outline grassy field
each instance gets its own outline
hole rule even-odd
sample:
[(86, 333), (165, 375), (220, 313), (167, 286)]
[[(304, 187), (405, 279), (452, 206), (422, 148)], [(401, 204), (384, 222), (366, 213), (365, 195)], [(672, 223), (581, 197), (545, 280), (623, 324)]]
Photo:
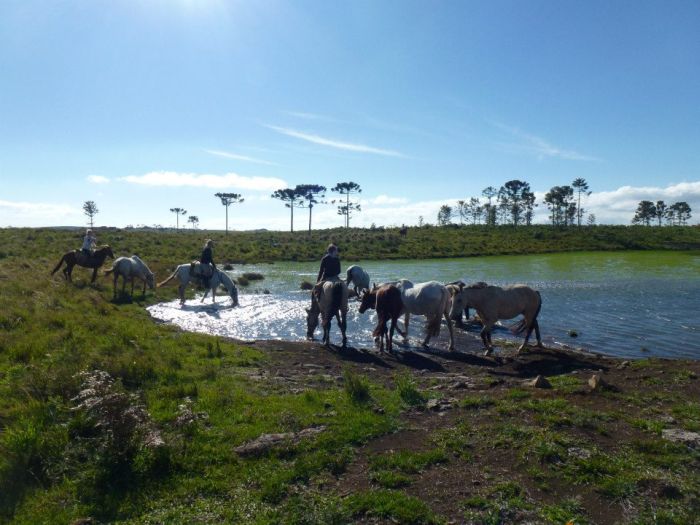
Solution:
[[(700, 511), (700, 456), (696, 450), (661, 438), (664, 429), (700, 430), (699, 363), (644, 360), (625, 365), (616, 361), (545, 353), (513, 359), (508, 348), (497, 358), (479, 358), (474, 352), (395, 358), (358, 350), (328, 350), (314, 344), (272, 342), (243, 345), (214, 337), (186, 333), (152, 321), (143, 306), (175, 297), (175, 287), (113, 300), (111, 281), (101, 278), (91, 286), (87, 269), (75, 269), (73, 285), (50, 273), (64, 251), (79, 246), (82, 232), (50, 229), (0, 229), (0, 521), (16, 523), (103, 523), (484, 523), (692, 523)], [(141, 232), (112, 229), (98, 229), (98, 241), (112, 245), (116, 255), (139, 253), (161, 277), (178, 264), (196, 257), (206, 236), (217, 239), (216, 258), (220, 263), (318, 259), (329, 241), (340, 244), (345, 262), (358, 258), (445, 257), (569, 250), (622, 249), (700, 249), (700, 228), (595, 227), (582, 229), (465, 227), (409, 229), (405, 238), (396, 230), (335, 230), (306, 233)], [(288, 433), (279, 445), (254, 455), (243, 455), (234, 449), (266, 433)], [(601, 369), (616, 388), (594, 393), (586, 386), (587, 374)], [(537, 374), (547, 375), (554, 386), (547, 391), (525, 387), (521, 381)], [(448, 406), (443, 411), (431, 408), (438, 401)], [(297, 438), (297, 433), (310, 429), (314, 435)]]

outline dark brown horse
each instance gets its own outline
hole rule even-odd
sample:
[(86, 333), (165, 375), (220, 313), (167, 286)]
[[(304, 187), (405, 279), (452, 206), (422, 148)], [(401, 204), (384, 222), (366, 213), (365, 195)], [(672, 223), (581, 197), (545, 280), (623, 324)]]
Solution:
[(65, 261), (66, 267), (62, 270), (67, 281), (72, 281), (71, 276), (73, 268), (77, 265), (87, 268), (93, 268), (91, 283), (95, 283), (98, 269), (102, 266), (107, 257), (115, 258), (110, 245), (104, 245), (94, 251), (90, 257), (87, 257), (78, 250), (74, 250), (66, 253), (61, 259), (52, 272), (52, 276), (61, 267)]
[[(363, 313), (370, 308), (374, 308), (377, 312), (377, 325), (373, 333), (375, 341), (379, 340), (380, 346), (380, 351), (383, 351), (385, 338), (386, 339), (388, 352), (392, 352), (393, 334), (396, 329), (400, 334), (404, 335), (397, 325), (397, 320), (403, 312), (403, 304), (401, 296), (401, 292), (394, 284), (385, 284), (378, 287), (376, 285), (370, 290), (365, 290), (362, 296), (359, 312)], [(387, 322), (391, 320), (390, 329), (387, 329)]]

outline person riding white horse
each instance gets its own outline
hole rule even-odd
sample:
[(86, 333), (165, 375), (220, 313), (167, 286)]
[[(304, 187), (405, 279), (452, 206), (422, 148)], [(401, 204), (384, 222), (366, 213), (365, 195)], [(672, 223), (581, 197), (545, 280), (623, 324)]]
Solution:
[[(158, 288), (163, 286), (172, 280), (177, 278), (180, 284), (178, 289), (181, 306), (185, 303), (184, 290), (192, 278), (196, 278), (199, 271), (200, 262), (196, 263), (187, 263), (179, 265), (172, 274), (164, 281), (157, 285)], [(211, 289), (212, 293), (212, 302), (215, 302), (216, 294), (216, 290), (220, 284), (226, 287), (232, 300), (232, 306), (238, 306), (238, 291), (232, 279), (225, 273), (225, 272), (216, 269), (209, 280), (209, 284), (201, 300), (202, 303)], [(194, 274), (192, 269), (194, 264)]]
[(217, 269), (213, 259), (213, 253), (214, 241), (210, 239), (207, 239), (200, 257), (200, 266), (199, 264), (200, 274), (204, 288), (209, 288), (209, 280)]

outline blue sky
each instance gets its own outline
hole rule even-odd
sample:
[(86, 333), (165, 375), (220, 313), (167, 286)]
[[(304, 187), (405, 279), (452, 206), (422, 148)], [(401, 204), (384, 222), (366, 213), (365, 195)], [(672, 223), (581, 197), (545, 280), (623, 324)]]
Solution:
[[(303, 183), (334, 184), (351, 180), (361, 184), (363, 211), (351, 220), (352, 225), (434, 222), (440, 205), (479, 196), (484, 188), (515, 179), (528, 181), (539, 198), (551, 188), (583, 177), (593, 192), (584, 205), (602, 223), (629, 223), (639, 200), (688, 201), (697, 224), (700, 209), (700, 2), (571, 1), (358, 1), (346, 2), (182, 0), (118, 1), (57, 1), (3, 0), (0, 9), (0, 226), (83, 225), (82, 202), (93, 199), (99, 207), (97, 225), (175, 225), (174, 206), (198, 216), (202, 228), (224, 228), (224, 211), (214, 192), (241, 192), (247, 201), (230, 209), (230, 227), (288, 229), (290, 212), (269, 196), (276, 189)], [(342, 219), (330, 205), (315, 208), (314, 227), (340, 227)], [(547, 209), (541, 203), (536, 221), (546, 222)], [(301, 212), (294, 227), (304, 229), (307, 219)]]

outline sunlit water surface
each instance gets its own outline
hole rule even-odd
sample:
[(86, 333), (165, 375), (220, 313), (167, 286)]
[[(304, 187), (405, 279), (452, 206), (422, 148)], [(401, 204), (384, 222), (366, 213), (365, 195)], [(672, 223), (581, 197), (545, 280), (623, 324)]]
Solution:
[[(691, 252), (581, 252), (570, 254), (554, 254), (403, 261), (354, 261), (368, 271), (374, 283), (405, 278), (418, 282), (433, 280), (445, 282), (461, 279), (466, 282), (483, 281), (498, 285), (525, 283), (539, 290), (544, 300), (538, 322), (546, 345), (579, 348), (617, 356), (632, 357), (658, 356), (700, 358), (700, 254)], [(303, 340), (306, 334), (306, 315), (304, 309), (309, 303), (309, 292), (300, 291), (300, 282), (314, 280), (317, 270), (315, 263), (276, 263), (237, 266), (230, 274), (234, 278), (245, 272), (260, 272), (266, 278), (239, 289), (240, 308), (231, 308), (231, 300), (224, 293), (213, 306), (209, 298), (202, 304), (197, 297), (181, 307), (177, 301), (152, 306), (148, 309), (154, 318), (176, 324), (184, 329), (247, 340), (264, 339)], [(371, 332), (377, 320), (372, 311), (359, 315), (357, 302), (351, 300), (347, 330), (349, 345), (372, 347)], [(423, 334), (424, 317), (418, 317), (411, 320), (411, 334), (414, 345)], [(444, 326), (440, 337), (435, 343), (436, 348), (447, 348), (446, 330)], [(506, 330), (496, 330), (494, 339), (512, 337)], [(332, 342), (340, 343), (339, 331), (333, 322)], [(475, 342), (478, 338), (478, 330), (462, 336)]]

